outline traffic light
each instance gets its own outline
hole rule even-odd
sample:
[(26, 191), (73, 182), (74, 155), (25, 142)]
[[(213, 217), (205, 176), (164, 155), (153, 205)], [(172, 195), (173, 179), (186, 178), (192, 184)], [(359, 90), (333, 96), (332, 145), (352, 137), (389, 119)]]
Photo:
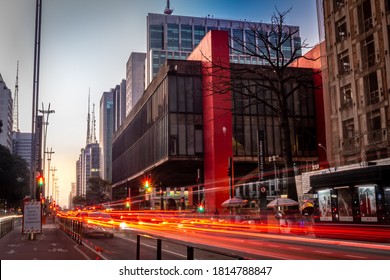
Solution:
[(204, 213), (205, 211), (205, 209), (203, 205), (201, 203), (198, 207), (198, 209), (197, 209), (199, 213)]
[(126, 208), (130, 208), (130, 200), (128, 197), (126, 200)]
[(38, 176), (37, 181), (39, 187), (42, 187), (44, 184), (44, 177), (42, 176)]
[(149, 181), (149, 179), (146, 179), (144, 182), (144, 186), (145, 190), (148, 190), (150, 186)]
[(227, 170), (227, 176), (230, 177), (232, 176), (232, 171), (231, 167), (228, 167)]

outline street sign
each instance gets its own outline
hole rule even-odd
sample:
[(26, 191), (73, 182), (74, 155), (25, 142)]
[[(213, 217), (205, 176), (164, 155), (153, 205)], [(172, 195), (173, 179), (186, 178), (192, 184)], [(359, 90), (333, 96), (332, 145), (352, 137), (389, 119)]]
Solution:
[(42, 217), (41, 202), (39, 201), (29, 201), (31, 202), (26, 202), (24, 205), (23, 219), (22, 232), (23, 234), (40, 233), (42, 232)]

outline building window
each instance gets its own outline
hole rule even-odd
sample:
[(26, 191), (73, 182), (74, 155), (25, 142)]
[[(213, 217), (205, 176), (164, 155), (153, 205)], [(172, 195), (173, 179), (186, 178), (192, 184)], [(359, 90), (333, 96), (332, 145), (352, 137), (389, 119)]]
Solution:
[(345, 51), (338, 55), (339, 67), (339, 74), (341, 75), (348, 74), (350, 71), (350, 62), (349, 57), (348, 50)]
[(343, 108), (351, 107), (352, 105), (352, 97), (351, 84), (349, 84), (340, 88), (341, 106)]
[(181, 50), (186, 51), (192, 51), (193, 47), (192, 46), (192, 26), (188, 25), (181, 25)]
[(369, 142), (380, 142), (382, 139), (382, 131), (380, 111), (378, 110), (374, 110), (376, 111), (370, 112), (367, 116), (367, 128), (368, 138)]
[(373, 28), (372, 17), (371, 2), (370, 0), (366, 0), (360, 5), (359, 5), (357, 9), (358, 13), (358, 20), (359, 30), (361, 34), (366, 32)]
[(374, 37), (373, 35), (369, 35), (362, 43), (362, 49), (361, 47), (362, 55), (361, 53), (362, 59), (362, 69), (366, 69), (374, 65), (375, 65), (375, 48)]
[(173, 51), (179, 50), (179, 25), (177, 24), (169, 24), (167, 25), (168, 29), (167, 32), (168, 50), (175, 50)]
[(153, 49), (164, 49), (163, 44), (164, 40), (163, 39), (163, 34), (164, 34), (162, 25), (151, 25), (150, 28), (150, 48)]
[(347, 37), (347, 26), (345, 16), (338, 21), (336, 23), (336, 27), (335, 25), (336, 31), (336, 41), (339, 42), (340, 42), (346, 39)]
[(291, 36), (289, 34), (285, 33), (283, 33), (283, 37), (282, 42), (283, 40), (282, 48), (282, 52), (284, 59), (288, 61), (289, 59), (290, 61), (292, 53)]
[(344, 148), (349, 149), (354, 146), (355, 142), (354, 140), (355, 132), (354, 125), (354, 121), (353, 119), (349, 119), (344, 121), (343, 122), (342, 124), (343, 128)]
[(203, 26), (194, 26), (194, 43), (195, 47), (197, 46), (205, 35), (205, 27)]
[(379, 94), (378, 85), (377, 72), (375, 71), (364, 77), (364, 88), (367, 99), (367, 103), (370, 104), (375, 104), (379, 102)]
[(344, 0), (334, 0), (334, 10), (338, 10), (344, 7), (345, 5)]
[(252, 30), (245, 30), (246, 41), (245, 45), (246, 53), (253, 55), (257, 53), (256, 50), (257, 49), (256, 44), (255, 32)]
[(237, 54), (242, 54), (244, 50), (243, 32), (243, 30), (241, 29), (233, 29), (233, 52)]

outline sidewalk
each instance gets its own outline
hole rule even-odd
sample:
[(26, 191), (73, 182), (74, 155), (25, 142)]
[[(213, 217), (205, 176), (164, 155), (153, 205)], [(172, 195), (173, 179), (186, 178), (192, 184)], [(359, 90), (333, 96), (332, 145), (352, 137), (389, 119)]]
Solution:
[(76, 242), (59, 229), (59, 226), (50, 222), (42, 225), (42, 234), (36, 234), (35, 240), (28, 240), (28, 234), (22, 234), (21, 219), (17, 219), (14, 224), (15, 228), (9, 233), (0, 239), (0, 259), (3, 260), (79, 260), (98, 259), (98, 255), (90, 250), (86, 246), (77, 244)]

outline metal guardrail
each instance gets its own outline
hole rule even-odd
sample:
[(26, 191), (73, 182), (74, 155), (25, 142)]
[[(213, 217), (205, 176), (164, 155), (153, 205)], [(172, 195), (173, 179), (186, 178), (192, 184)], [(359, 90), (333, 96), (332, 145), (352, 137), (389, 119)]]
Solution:
[(140, 260), (141, 246), (141, 237), (156, 240), (157, 245), (156, 256), (156, 260), (162, 260), (162, 242), (164, 241), (169, 243), (178, 245), (183, 246), (187, 248), (187, 260), (194, 260), (194, 255), (195, 249), (201, 251), (202, 251), (227, 257), (234, 259), (242, 260), (246, 259), (244, 257), (234, 254), (226, 253), (211, 249), (202, 248), (197, 246), (189, 245), (188, 244), (188, 243), (179, 242), (174, 240), (164, 238), (156, 237), (144, 234), (137, 234), (136, 258), (136, 260)]
[(74, 219), (59, 217), (59, 225), (61, 230), (62, 230), (79, 244), (81, 245), (82, 243), (82, 222), (78, 220)]
[(0, 238), (1, 238), (14, 229), (14, 218), (5, 218), (0, 220)]

